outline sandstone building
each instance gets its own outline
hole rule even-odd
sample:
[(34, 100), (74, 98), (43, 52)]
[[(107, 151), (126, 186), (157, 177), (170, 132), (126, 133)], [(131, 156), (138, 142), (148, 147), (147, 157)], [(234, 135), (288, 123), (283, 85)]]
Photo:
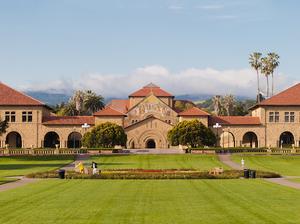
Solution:
[[(128, 137), (127, 148), (170, 148), (167, 138), (167, 132), (178, 122), (191, 119), (198, 119), (206, 126), (212, 129), (219, 137), (218, 145), (224, 147), (238, 147), (242, 146), (255, 147), (278, 147), (293, 144), (298, 147), (300, 139), (300, 83), (250, 108), (250, 116), (214, 116), (196, 107), (183, 111), (176, 110), (174, 106), (174, 96), (152, 83), (129, 95), (128, 99), (120, 100), (113, 100), (103, 109), (90, 116), (56, 116), (47, 105), (22, 93), (15, 90), (0, 82), (0, 118), (9, 120), (9, 127), (6, 133), (0, 136), (0, 148), (8, 147), (15, 148), (52, 148), (57, 146), (61, 148), (77, 148), (81, 146), (81, 139), (84, 133), (94, 126), (107, 121), (113, 122), (123, 127)], [(216, 123), (220, 124), (220, 128), (212, 128)]]

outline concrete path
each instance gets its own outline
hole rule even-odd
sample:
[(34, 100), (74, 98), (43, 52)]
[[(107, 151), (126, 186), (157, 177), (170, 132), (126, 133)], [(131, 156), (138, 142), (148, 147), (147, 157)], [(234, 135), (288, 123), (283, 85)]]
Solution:
[[(300, 183), (293, 182), (288, 180), (289, 179), (298, 178), (300, 177), (292, 177), (288, 176), (290, 177), (272, 178), (264, 178), (266, 181), (290, 187), (296, 189), (300, 189)], [(242, 170), (242, 169), (241, 165), (231, 160), (231, 154), (218, 154), (219, 160), (233, 169), (238, 170)]]
[(61, 168), (61, 169), (70, 170), (74, 170), (75, 164), (76, 163), (82, 162), (85, 163), (83, 162), (87, 160), (91, 157), (90, 156), (89, 154), (80, 154), (76, 157), (75, 161)]
[(184, 150), (178, 149), (127, 149), (128, 153), (133, 154), (184, 154), (185, 152)]
[(218, 154), (219, 160), (223, 163), (227, 165), (233, 169), (238, 170), (242, 170), (242, 168), (240, 164), (238, 164), (235, 162), (231, 160), (231, 154)]
[(23, 176), (19, 177), (11, 177), (14, 178), (20, 178), (19, 180), (12, 182), (4, 184), (1, 184), (0, 187), (0, 192), (12, 189), (26, 185), (30, 183), (31, 183), (41, 180), (39, 179), (27, 178)]

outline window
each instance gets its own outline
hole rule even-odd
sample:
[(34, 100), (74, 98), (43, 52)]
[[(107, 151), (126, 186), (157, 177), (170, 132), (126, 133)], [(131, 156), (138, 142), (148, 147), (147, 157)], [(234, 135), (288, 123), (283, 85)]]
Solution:
[(269, 122), (274, 122), (274, 112), (269, 112)]
[(279, 122), (279, 112), (275, 112), (275, 122)]
[(9, 122), (15, 122), (16, 120), (16, 115), (15, 111), (6, 111), (5, 114), (5, 120), (7, 120)]
[(285, 112), (285, 122), (294, 122), (295, 120), (295, 113), (293, 112)]
[(32, 111), (23, 111), (22, 114), (22, 122), (32, 122)]

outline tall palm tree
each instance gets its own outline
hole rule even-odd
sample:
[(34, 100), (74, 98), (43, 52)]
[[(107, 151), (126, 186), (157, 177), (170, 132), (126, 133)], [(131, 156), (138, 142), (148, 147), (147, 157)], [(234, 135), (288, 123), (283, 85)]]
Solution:
[(256, 70), (257, 76), (257, 94), (258, 98), (257, 96), (258, 101), (260, 101), (260, 96), (259, 98), (260, 91), (259, 74), (259, 70), (260, 70), (262, 65), (261, 58), (262, 54), (259, 52), (252, 52), (254, 53), (250, 54), (249, 59), (249, 63), (252, 68)]
[(98, 95), (94, 92), (90, 90), (87, 90), (85, 93), (84, 102), (83, 102), (85, 110), (88, 115), (90, 115), (99, 110), (103, 108), (104, 106), (104, 98), (100, 95)]
[(269, 55), (267, 56), (269, 61), (270, 70), (272, 79), (272, 89), (271, 96), (273, 96), (274, 92), (274, 79), (273, 75), (275, 70), (279, 65), (280, 64), (279, 59), (280, 58), (279, 55), (273, 52), (267, 54)]
[(266, 87), (267, 97), (269, 97), (270, 96), (269, 91), (269, 76), (271, 73), (271, 68), (270, 63), (271, 63), (268, 57), (263, 57), (261, 60), (262, 64), (261, 69), (261, 73), (265, 75), (267, 83)]
[(231, 95), (225, 95), (223, 98), (223, 105), (226, 111), (227, 116), (233, 115), (232, 114), (235, 101), (234, 96), (230, 94)]
[(216, 116), (220, 115), (222, 101), (221, 103), (221, 96), (219, 95), (217, 95), (212, 98), (212, 99), (214, 110), (215, 115), (218, 115)]

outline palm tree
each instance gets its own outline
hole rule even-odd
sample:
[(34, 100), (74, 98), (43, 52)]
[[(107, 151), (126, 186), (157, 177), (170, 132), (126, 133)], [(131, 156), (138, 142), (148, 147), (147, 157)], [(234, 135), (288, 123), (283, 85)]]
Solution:
[(270, 69), (272, 80), (272, 91), (271, 96), (273, 96), (274, 92), (274, 79), (273, 75), (275, 70), (279, 65), (280, 64), (279, 59), (280, 58), (279, 55), (273, 52), (272, 53), (268, 53), (268, 57)]
[(220, 115), (221, 107), (221, 102), (222, 104), (221, 100), (221, 96), (219, 95), (217, 95), (212, 98), (212, 99), (214, 110), (215, 115), (218, 115), (216, 116)]
[(260, 93), (259, 73), (259, 69), (260, 70), (262, 65), (261, 58), (262, 54), (258, 52), (252, 52), (254, 53), (250, 54), (249, 61), (250, 66), (256, 70), (257, 76), (257, 93), (258, 97), (257, 98), (259, 103), (260, 99), (259, 95)]
[(271, 74), (271, 70), (270, 61), (268, 57), (263, 57), (261, 60), (262, 64), (261, 69), (261, 73), (265, 75), (267, 83), (266, 88), (267, 88), (266, 93), (267, 91), (267, 96), (268, 98), (270, 94), (269, 93), (269, 75)]
[(227, 116), (233, 115), (232, 114), (232, 113), (235, 101), (234, 96), (230, 94), (231, 95), (225, 95), (223, 98), (223, 105), (226, 111)]
[(85, 112), (90, 115), (99, 110), (103, 108), (104, 106), (104, 98), (100, 95), (95, 94), (97, 93), (90, 91), (92, 90), (87, 90), (85, 93), (84, 100), (83, 104), (85, 109)]

